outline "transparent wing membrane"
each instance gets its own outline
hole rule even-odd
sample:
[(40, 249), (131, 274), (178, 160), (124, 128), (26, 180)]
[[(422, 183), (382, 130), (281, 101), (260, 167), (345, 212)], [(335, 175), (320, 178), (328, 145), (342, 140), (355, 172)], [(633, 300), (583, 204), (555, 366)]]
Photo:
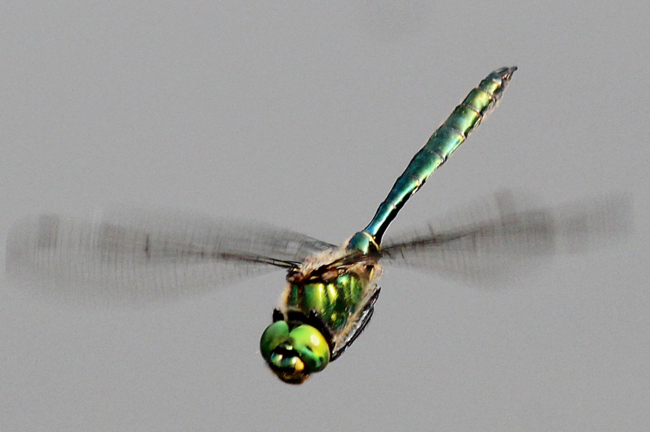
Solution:
[[(21, 221), (10, 232), (7, 244), (6, 273), (15, 280), (27, 282), (29, 288), (52, 294), (57, 298), (92, 303), (121, 303), (134, 304), (209, 291), (235, 280), (298, 264), (310, 255), (338, 247), (295, 232), (254, 222), (204, 218), (172, 212), (148, 212), (128, 208), (110, 210), (86, 219), (77, 219), (56, 215), (45, 215)], [(493, 198), (473, 205), (421, 228), (387, 240), (382, 247), (382, 264), (414, 267), (478, 282), (482, 285), (509, 277), (528, 265), (538, 266), (556, 253), (584, 251), (606, 243), (629, 231), (631, 202), (628, 197), (611, 196), (549, 208), (531, 205), (529, 201), (504, 192)], [(341, 260), (354, 261), (363, 255), (351, 254)]]
[(148, 212), (132, 209), (112, 209), (85, 220), (53, 215), (45, 215), (22, 221), (11, 230), (7, 245), (7, 273), (15, 279), (33, 282), (57, 295), (68, 294), (81, 299), (134, 303), (177, 296), (181, 294), (206, 291), (237, 279), (262, 273), (280, 267), (289, 267), (303, 260), (308, 256), (335, 246), (295, 232), (253, 222), (218, 220), (169, 212)]
[(534, 265), (538, 265), (556, 253), (581, 251), (605, 244), (607, 240), (625, 234), (630, 228), (630, 201), (628, 197), (613, 196), (562, 205), (555, 208), (534, 207), (509, 193), (500, 193), (491, 200), (476, 204), (439, 222), (432, 222), (421, 229), (388, 240), (383, 248), (383, 263), (420, 268), (480, 282), (498, 281), (511, 275), (534, 259)]

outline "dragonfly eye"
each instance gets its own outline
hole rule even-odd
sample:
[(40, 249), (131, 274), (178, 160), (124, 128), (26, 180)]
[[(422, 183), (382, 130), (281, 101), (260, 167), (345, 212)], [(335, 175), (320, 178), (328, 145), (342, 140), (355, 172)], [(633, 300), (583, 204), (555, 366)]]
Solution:
[(314, 327), (307, 325), (301, 325), (290, 331), (286, 321), (277, 321), (269, 326), (262, 335), (260, 346), (262, 355), (271, 369), (282, 381), (293, 384), (299, 384), (305, 381), (311, 373), (318, 372), (324, 369), (329, 362), (330, 356), (329, 346), (321, 333)]

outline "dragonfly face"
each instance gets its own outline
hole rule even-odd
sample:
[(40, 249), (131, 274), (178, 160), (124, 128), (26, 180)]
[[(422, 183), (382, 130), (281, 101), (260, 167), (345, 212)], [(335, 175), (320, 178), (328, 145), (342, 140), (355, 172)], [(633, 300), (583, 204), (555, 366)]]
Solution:
[(262, 355), (273, 372), (284, 382), (294, 384), (301, 384), (313, 373), (323, 370), (330, 361), (330, 352), (329, 345), (320, 331), (309, 325), (303, 324), (291, 329), (288, 321), (280, 320), (267, 327), (262, 336), (260, 344)]

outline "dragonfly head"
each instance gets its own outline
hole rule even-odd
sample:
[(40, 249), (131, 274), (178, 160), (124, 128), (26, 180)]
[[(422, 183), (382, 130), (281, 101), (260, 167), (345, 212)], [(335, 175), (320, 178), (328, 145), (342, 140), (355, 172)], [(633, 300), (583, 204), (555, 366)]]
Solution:
[(287, 321), (279, 320), (268, 326), (261, 337), (260, 347), (262, 355), (271, 369), (282, 381), (292, 384), (302, 384), (312, 373), (322, 371), (330, 361), (330, 350), (327, 342), (319, 330), (309, 325), (303, 324), (291, 329)]

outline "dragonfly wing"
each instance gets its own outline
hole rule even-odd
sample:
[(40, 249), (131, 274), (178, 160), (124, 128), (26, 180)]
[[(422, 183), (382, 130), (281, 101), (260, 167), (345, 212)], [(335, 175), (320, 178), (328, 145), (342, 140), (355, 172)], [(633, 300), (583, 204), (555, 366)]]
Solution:
[(481, 282), (500, 281), (533, 261), (538, 266), (541, 259), (563, 252), (577, 252), (592, 248), (628, 231), (630, 224), (630, 201), (628, 197), (614, 196), (567, 204), (556, 208), (533, 207), (516, 198), (510, 193), (500, 193), (492, 201), (476, 204), (437, 225), (434, 221), (423, 228), (387, 242), (383, 249), (383, 260), (397, 265), (416, 267)]
[(20, 221), (10, 232), (7, 244), (6, 272), (16, 280), (21, 280), (59, 296), (71, 297), (81, 300), (136, 303), (207, 291), (237, 279), (255, 275), (281, 267), (288, 267), (312, 254), (335, 246), (295, 232), (263, 224), (223, 219), (219, 220), (167, 211), (150, 212), (131, 208), (117, 208), (97, 213), (89, 219), (76, 219), (55, 215), (45, 215)]

